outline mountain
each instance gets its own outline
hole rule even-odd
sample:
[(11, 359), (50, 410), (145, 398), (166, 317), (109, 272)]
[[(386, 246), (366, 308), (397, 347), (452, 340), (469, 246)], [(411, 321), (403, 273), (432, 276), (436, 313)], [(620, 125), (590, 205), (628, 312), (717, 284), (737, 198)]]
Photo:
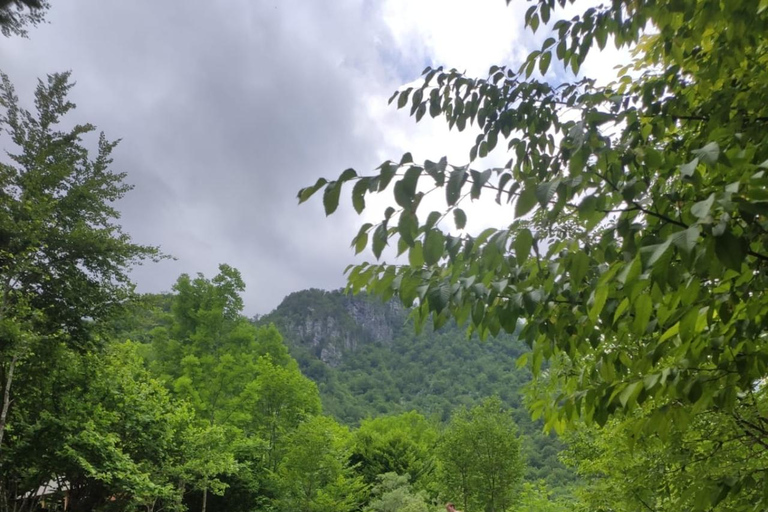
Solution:
[(271, 322), (275, 324), (292, 347), (310, 354), (329, 366), (338, 367), (348, 354), (365, 345), (390, 343), (407, 319), (407, 311), (396, 302), (385, 303), (366, 299), (362, 296), (349, 296), (338, 291), (332, 292), (316, 289), (311, 289), (289, 294), (274, 312), (262, 318), (260, 322)]
[(523, 387), (531, 378), (529, 370), (517, 368), (516, 361), (528, 348), (514, 336), (503, 335), (482, 342), (476, 337), (468, 338), (464, 329), (450, 323), (436, 332), (427, 326), (421, 333), (416, 333), (408, 311), (396, 302), (385, 303), (363, 294), (352, 296), (342, 292), (312, 289), (291, 294), (271, 313), (259, 319), (259, 323), (274, 323), (282, 334), (293, 356), (299, 362), (302, 372), (318, 384), (324, 411), (350, 425), (357, 425), (363, 418), (416, 410), (438, 422), (446, 422), (457, 407), (475, 405), (486, 396), (497, 395), (510, 408), (523, 436), (529, 464), (529, 478), (543, 478), (556, 485), (572, 479), (573, 475), (560, 464), (556, 457), (562, 446), (554, 437), (542, 434), (540, 424), (532, 422), (523, 402)]

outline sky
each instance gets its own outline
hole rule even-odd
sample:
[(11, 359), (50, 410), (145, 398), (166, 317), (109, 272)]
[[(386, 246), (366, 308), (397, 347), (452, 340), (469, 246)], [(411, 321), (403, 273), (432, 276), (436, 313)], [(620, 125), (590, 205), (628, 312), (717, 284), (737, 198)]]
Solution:
[[(450, 132), (442, 121), (427, 119), (418, 124), (386, 102), (396, 88), (417, 79), (426, 65), (452, 67), (483, 77), (492, 64), (517, 66), (547, 36), (540, 31), (535, 36), (523, 30), (523, 16), (529, 2), (518, 0), (507, 7), (504, 0), (171, 0), (155, 1), (53, 0), (46, 24), (30, 30), (29, 37), (0, 40), (0, 69), (9, 76), (23, 102), (30, 106), (36, 80), (49, 73), (70, 70), (77, 84), (69, 97), (77, 104), (71, 122), (91, 122), (112, 139), (122, 139), (114, 154), (113, 170), (125, 173), (134, 188), (118, 205), (122, 227), (139, 243), (158, 246), (175, 259), (138, 266), (131, 274), (141, 292), (168, 291), (181, 273), (215, 275), (221, 262), (240, 269), (247, 287), (244, 297), (246, 315), (269, 313), (289, 293), (308, 288), (336, 289), (344, 285), (343, 269), (356, 260), (349, 245), (360, 224), (377, 216), (375, 207), (361, 218), (351, 208), (348, 189), (338, 213), (326, 218), (319, 196), (298, 206), (296, 192), (321, 177), (334, 178), (349, 166), (368, 175), (385, 159), (397, 159), (407, 150), (418, 160), (446, 157), (458, 164), (466, 163), (473, 134)], [(582, 71), (590, 76), (603, 76), (625, 57), (609, 52), (610, 56), (590, 60)], [(498, 220), (498, 214), (481, 208), (470, 219), (478, 226)], [(547, 79), (561, 80), (555, 69)]]

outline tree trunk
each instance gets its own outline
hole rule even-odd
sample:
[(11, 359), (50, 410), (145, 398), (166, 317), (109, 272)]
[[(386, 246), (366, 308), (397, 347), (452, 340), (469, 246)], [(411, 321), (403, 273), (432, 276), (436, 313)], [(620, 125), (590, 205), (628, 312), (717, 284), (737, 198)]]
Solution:
[(9, 366), (5, 387), (4, 386), (3, 398), (2, 411), (0, 411), (0, 453), (2, 453), (2, 445), (7, 419), (8, 412), (10, 405), (10, 389), (12, 384), (15, 367), (18, 359), (18, 355), (14, 355)]
[(207, 486), (206, 486), (203, 491), (202, 511), (202, 512), (206, 512), (207, 504)]

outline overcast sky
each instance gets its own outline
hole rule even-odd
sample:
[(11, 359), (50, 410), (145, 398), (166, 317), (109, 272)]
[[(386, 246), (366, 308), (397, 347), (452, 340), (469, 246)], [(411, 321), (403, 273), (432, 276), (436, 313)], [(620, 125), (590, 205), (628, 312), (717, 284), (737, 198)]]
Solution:
[(348, 193), (338, 214), (325, 218), (319, 198), (299, 207), (295, 198), (299, 188), (313, 183), (319, 176), (334, 177), (349, 166), (368, 173), (384, 160), (411, 150), (417, 159), (447, 157), (466, 163), (469, 139), (448, 132), (440, 121), (424, 121), (418, 125), (385, 102), (396, 88), (417, 78), (426, 65), (453, 67), (482, 76), (492, 64), (518, 65), (544, 36), (533, 38), (521, 28), (527, 2), (519, 0), (506, 7), (504, 0), (69, 0), (53, 0), (47, 24), (30, 30), (30, 39), (0, 39), (0, 68), (9, 75), (23, 101), (29, 102), (36, 78), (70, 69), (77, 84), (71, 95), (78, 107), (72, 120), (93, 123), (111, 139), (123, 139), (115, 153), (114, 169), (126, 172), (135, 189), (121, 202), (122, 224), (137, 242), (159, 246), (177, 260), (145, 265), (133, 272), (140, 291), (168, 291), (180, 273), (215, 275), (219, 262), (238, 267), (246, 282), (246, 315), (269, 313), (290, 292), (311, 287), (333, 289), (344, 285), (343, 269), (354, 259), (349, 244), (362, 221), (349, 206)]

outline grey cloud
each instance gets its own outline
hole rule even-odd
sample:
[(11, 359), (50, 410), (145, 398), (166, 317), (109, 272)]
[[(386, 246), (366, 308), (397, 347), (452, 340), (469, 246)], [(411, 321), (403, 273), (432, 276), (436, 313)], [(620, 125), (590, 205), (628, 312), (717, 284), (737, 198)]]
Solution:
[(306, 287), (341, 287), (341, 271), (353, 258), (348, 246), (358, 223), (349, 208), (326, 220), (318, 200), (298, 208), (295, 198), (297, 190), (321, 176), (335, 176), (348, 166), (366, 170), (378, 164), (374, 156), (387, 142), (367, 116), (363, 99), (370, 94), (387, 93), (400, 83), (404, 70), (397, 68), (386, 27), (379, 20), (377, 3), (363, 0), (320, 2), (298, 0), (115, 2), (84, 0), (77, 2), (55, 2), (50, 12), (50, 25), (31, 31), (29, 40), (6, 40), (2, 68), (11, 75), (22, 96), (27, 96), (36, 76), (70, 68), (78, 84), (72, 94), (78, 105), (77, 120), (93, 122), (111, 138), (124, 138), (116, 153), (115, 168), (126, 172), (135, 189), (120, 205), (126, 230), (142, 243), (157, 244), (179, 260), (139, 267), (134, 274), (141, 291), (168, 290), (180, 272), (214, 274), (218, 262), (227, 262), (241, 269), (249, 287), (246, 296), (247, 313), (268, 312), (287, 292)]

